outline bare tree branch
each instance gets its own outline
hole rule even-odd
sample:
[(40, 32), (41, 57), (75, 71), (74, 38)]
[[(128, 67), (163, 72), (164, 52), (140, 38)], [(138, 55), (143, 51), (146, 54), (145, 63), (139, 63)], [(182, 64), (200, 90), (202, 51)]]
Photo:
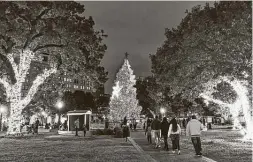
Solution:
[(6, 90), (7, 93), (11, 87), (11, 86), (7, 80), (6, 78), (0, 78), (0, 82), (4, 87)]
[(35, 40), (35, 39), (40, 37), (43, 36), (43, 33), (38, 33), (34, 35), (30, 38), (29, 36), (27, 39), (23, 47), (23, 49), (26, 49), (33, 40)]
[(48, 8), (44, 10), (37, 16), (36, 17), (35, 21), (36, 21), (42, 18), (42, 16), (43, 16), (48, 13), (49, 10), (50, 12), (51, 8)]
[(29, 104), (29, 103), (32, 99), (35, 94), (36, 94), (37, 90), (41, 84), (45, 83), (44, 82), (47, 78), (48, 77), (52, 74), (57, 72), (57, 70), (55, 67), (50, 69), (45, 69), (42, 74), (39, 74), (33, 82), (33, 84), (30, 89), (27, 95), (22, 101), (23, 105), (25, 105), (25, 106)]
[(57, 47), (61, 48), (65, 46), (66, 45), (60, 44), (46, 44), (48, 45), (38, 46), (32, 51), (35, 52), (39, 50), (44, 48)]
[(13, 54), (9, 54), (8, 53), (7, 58), (11, 65), (15, 75), (16, 80), (17, 78), (18, 74), (19, 76), (18, 69), (17, 65), (14, 60)]

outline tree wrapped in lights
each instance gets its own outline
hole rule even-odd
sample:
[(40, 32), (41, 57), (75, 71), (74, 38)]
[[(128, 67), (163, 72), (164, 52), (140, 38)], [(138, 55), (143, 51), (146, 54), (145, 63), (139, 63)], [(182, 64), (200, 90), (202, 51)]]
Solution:
[[(91, 17), (87, 18), (80, 16), (84, 11), (84, 6), (75, 2), (0, 2), (0, 3), (0, 48), (0, 91), (5, 91), (5, 93), (0, 93), (0, 97), (4, 97), (9, 105), (9, 111), (8, 134), (16, 134), (20, 133), (20, 124), (22, 110), (31, 103), (32, 99), (37, 95), (36, 98), (40, 98), (37, 92), (49, 91), (53, 93), (63, 89), (61, 80), (67, 77), (87, 77), (91, 79), (95, 85), (99, 84), (104, 78), (103, 76), (104, 72), (99, 65), (107, 47), (102, 43), (103, 31), (93, 31), (94, 22)], [(43, 64), (43, 55), (49, 56), (47, 62)], [(27, 82), (29, 84), (27, 90), (24, 94), (23, 88)]]
[(126, 52), (126, 57), (122, 66), (116, 76), (115, 85), (113, 88), (113, 90), (110, 102), (110, 108), (109, 117), (111, 121), (122, 121), (125, 116), (128, 118), (135, 118), (135, 119), (139, 118), (141, 111), (142, 107), (138, 106), (138, 102), (136, 98), (136, 89), (134, 86), (136, 82), (135, 77), (132, 70), (128, 60), (127, 57), (128, 54)]

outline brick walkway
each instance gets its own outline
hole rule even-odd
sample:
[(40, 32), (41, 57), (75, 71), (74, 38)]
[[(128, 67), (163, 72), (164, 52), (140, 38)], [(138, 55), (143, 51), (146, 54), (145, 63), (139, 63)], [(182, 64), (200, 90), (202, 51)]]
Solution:
[[(194, 153), (193, 147), (194, 146), (185, 148), (181, 146), (181, 155), (173, 154), (171, 150), (171, 143), (169, 140), (169, 145), (170, 151), (167, 151), (163, 150), (163, 146), (164, 146), (162, 143), (162, 147), (158, 149), (155, 149), (153, 144), (148, 144), (146, 137), (143, 131), (138, 131), (134, 132), (131, 132), (131, 138), (135, 141), (137, 145), (139, 145), (142, 150), (147, 154), (151, 156), (152, 159), (153, 157), (153, 161), (166, 162), (170, 161), (171, 162), (214, 162), (212, 160), (205, 157), (199, 157), (195, 156), (195, 151)], [(193, 149), (189, 149), (190, 148), (191, 148)]]

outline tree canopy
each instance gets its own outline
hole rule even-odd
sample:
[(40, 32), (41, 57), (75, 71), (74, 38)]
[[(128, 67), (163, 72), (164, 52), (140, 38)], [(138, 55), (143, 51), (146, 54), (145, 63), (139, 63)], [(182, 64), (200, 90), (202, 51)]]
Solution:
[[(36, 99), (40, 98), (38, 91), (42, 92), (51, 91), (49, 94), (54, 96), (58, 93), (61, 94), (65, 90), (65, 86), (62, 81), (68, 78), (80, 78), (84, 80), (88, 80), (93, 83), (93, 89), (102, 85), (106, 80), (106, 73), (103, 67), (100, 66), (100, 62), (103, 57), (107, 47), (102, 41), (105, 36), (104, 31), (95, 31), (94, 28), (95, 23), (91, 17), (82, 16), (84, 12), (84, 6), (76, 2), (61, 2), (45, 1), (41, 2), (23, 1), (12, 2), (2, 1), (0, 5), (0, 67), (1, 65), (0, 76), (1, 90), (6, 92), (1, 94), (9, 105), (10, 109), (10, 113), (8, 134), (20, 133), (19, 127), (22, 113), (25, 107), (32, 103), (39, 103)], [(46, 55), (48, 59), (44, 59)]]
[[(84, 13), (84, 6), (75, 2), (0, 2), (0, 17), (1, 21), (0, 28), (0, 65), (1, 67), (0, 76), (7, 76), (13, 85), (16, 82), (15, 71), (8, 60), (8, 54), (12, 54), (14, 60), (17, 64), (21, 62), (21, 57), (25, 58), (27, 56), (20, 56), (21, 51), (30, 50), (35, 54), (34, 58), (28, 71), (27, 81), (31, 82), (35, 79), (37, 75), (43, 72), (47, 65), (36, 64), (36, 62), (43, 60), (42, 55), (49, 55), (49, 67), (57, 66), (57, 73), (48, 78), (41, 87), (41, 93), (48, 89), (53, 93), (65, 88), (63, 83), (59, 78), (64, 76), (71, 77), (89, 77), (96, 87), (105, 82), (107, 74), (102, 66), (100, 66), (100, 62), (104, 55), (105, 50), (107, 49), (106, 45), (102, 43), (103, 37), (106, 36), (103, 31), (95, 31), (93, 28), (95, 24), (92, 17), (79, 16)], [(31, 88), (32, 84), (27, 88)], [(42, 94), (38, 93), (40, 97)]]
[[(152, 63), (152, 71), (161, 87), (172, 87), (172, 92), (175, 94), (182, 93), (183, 97), (193, 101), (196, 99), (203, 90), (203, 84), (212, 79), (216, 79), (220, 76), (231, 76), (241, 80), (247, 80), (249, 89), (250, 89), (252, 81), (251, 82), (252, 75), (251, 74), (252, 66), (251, 62), (252, 40), (252, 11), (251, 2), (242, 1), (238, 2), (231, 2), (224, 1), (220, 2), (215, 2), (214, 7), (210, 7), (208, 3), (202, 8), (199, 6), (195, 6), (191, 12), (186, 11), (187, 14), (176, 28), (166, 29), (165, 33), (166, 39), (163, 45), (159, 48), (157, 50), (156, 54), (150, 55)], [(234, 98), (233, 93), (230, 89), (225, 88), (221, 92), (228, 94), (224, 100), (230, 100)]]

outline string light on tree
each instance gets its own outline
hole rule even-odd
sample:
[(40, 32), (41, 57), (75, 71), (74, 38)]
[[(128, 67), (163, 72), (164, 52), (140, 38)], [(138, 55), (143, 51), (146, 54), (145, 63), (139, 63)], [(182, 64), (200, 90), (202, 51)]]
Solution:
[(135, 77), (132, 70), (128, 60), (128, 53), (125, 53), (125, 57), (124, 62), (122, 66), (119, 70), (116, 76), (115, 85), (113, 88), (113, 90), (110, 102), (110, 106), (109, 119), (112, 121), (122, 121), (125, 116), (128, 118), (135, 118), (135, 119), (139, 118), (142, 107), (138, 106), (138, 102), (136, 98), (136, 89), (134, 86), (136, 82)]
[[(244, 139), (248, 140), (252, 140), (253, 134), (253, 128), (252, 130), (253, 121), (251, 113), (252, 109), (250, 105), (249, 98), (247, 97), (248, 91), (246, 87), (247, 83), (246, 81), (241, 81), (235, 78), (225, 76), (214, 80), (209, 81), (205, 86), (205, 92), (199, 95), (207, 101), (205, 102), (213, 102), (220, 105), (222, 109), (230, 108), (229, 109), (229, 111), (232, 115), (234, 119), (234, 129), (236, 128), (240, 129), (240, 132), (244, 135)], [(212, 98), (212, 94), (217, 90), (213, 88), (222, 82), (225, 82), (230, 84), (237, 95), (236, 101), (233, 103), (226, 103), (220, 100)], [(242, 111), (245, 119), (246, 124), (245, 128), (240, 124), (239, 119), (239, 112)]]
[[(6, 91), (7, 99), (10, 103), (10, 115), (7, 134), (17, 134), (21, 133), (19, 128), (21, 123), (20, 123), (22, 116), (21, 114), (23, 109), (29, 104), (33, 97), (36, 93), (40, 85), (52, 74), (56, 73), (57, 71), (56, 67), (52, 67), (49, 69), (44, 69), (43, 73), (39, 74), (35, 79), (33, 83), (26, 96), (25, 97), (21, 97), (23, 83), (24, 83), (27, 76), (28, 71), (34, 58), (34, 54), (32, 51), (28, 50), (23, 50), (25, 51), (21, 51), (17, 54), (9, 54), (8, 53), (7, 58), (10, 63), (12, 67), (14, 72), (14, 76), (16, 80), (17, 81), (13, 84), (9, 83), (7, 77), (0, 78), (0, 83), (2, 83), (3, 84)], [(19, 55), (20, 61), (18, 65), (14, 60), (14, 57), (15, 55)]]

